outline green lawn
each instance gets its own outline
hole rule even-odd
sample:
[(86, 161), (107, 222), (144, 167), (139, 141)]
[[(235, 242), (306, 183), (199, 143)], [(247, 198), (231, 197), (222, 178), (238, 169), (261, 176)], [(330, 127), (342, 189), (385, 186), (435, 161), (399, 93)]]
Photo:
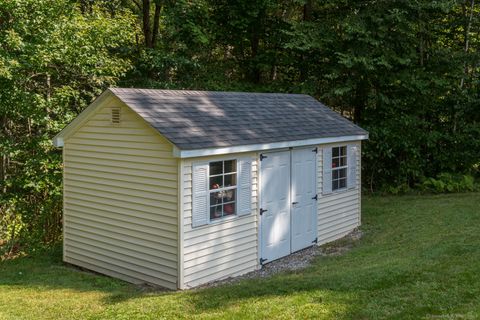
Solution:
[(480, 318), (480, 193), (433, 196), (376, 197), (365, 199), (363, 205), (363, 228), (365, 235), (352, 250), (341, 256), (319, 257), (312, 267), (302, 271), (281, 274), (268, 279), (243, 281), (237, 284), (208, 289), (180, 292), (155, 292), (143, 290), (117, 280), (76, 271), (62, 264), (60, 250), (40, 256), (20, 258), (0, 265), (0, 319), (138, 319), (205, 318), (286, 319), (295, 318), (308, 319), (376, 319), (380, 318), (471, 319)]

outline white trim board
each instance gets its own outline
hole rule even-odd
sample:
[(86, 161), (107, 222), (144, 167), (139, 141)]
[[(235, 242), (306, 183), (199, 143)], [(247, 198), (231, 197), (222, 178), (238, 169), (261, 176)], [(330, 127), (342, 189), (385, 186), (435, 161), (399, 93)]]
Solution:
[(277, 142), (265, 144), (258, 144), (238, 146), (226, 147), (212, 148), (188, 150), (182, 150), (176, 147), (173, 148), (173, 156), (181, 158), (189, 158), (205, 156), (247, 152), (270, 150), (282, 148), (297, 147), (334, 143), (364, 140), (368, 139), (368, 134), (363, 135), (359, 135), (345, 136), (320, 138), (291, 141)]

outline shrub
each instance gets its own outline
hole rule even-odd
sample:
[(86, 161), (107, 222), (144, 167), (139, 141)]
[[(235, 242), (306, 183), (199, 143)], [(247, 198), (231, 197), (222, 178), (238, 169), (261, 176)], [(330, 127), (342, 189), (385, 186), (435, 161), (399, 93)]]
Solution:
[(423, 191), (438, 193), (463, 192), (480, 190), (480, 186), (475, 180), (473, 176), (469, 175), (465, 175), (446, 173), (441, 173), (435, 178), (427, 178), (422, 181), (419, 185), (419, 189)]

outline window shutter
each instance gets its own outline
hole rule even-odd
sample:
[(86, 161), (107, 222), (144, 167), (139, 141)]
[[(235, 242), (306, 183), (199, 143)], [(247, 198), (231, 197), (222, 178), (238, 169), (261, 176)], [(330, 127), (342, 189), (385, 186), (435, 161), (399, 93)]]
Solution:
[(197, 163), (193, 165), (192, 180), (192, 227), (196, 227), (208, 224), (208, 167), (209, 167), (208, 163)]
[(238, 188), (237, 194), (238, 198), (237, 205), (237, 211), (238, 216), (247, 215), (251, 213), (252, 191), (252, 162), (251, 158), (241, 158), (237, 160), (238, 166), (237, 170), (238, 174)]
[(327, 194), (332, 193), (332, 149), (333, 148), (329, 147), (327, 148), (323, 148), (323, 178), (322, 176), (323, 182), (323, 194)]
[(348, 145), (347, 148), (347, 157), (348, 167), (347, 180), (348, 188), (356, 188), (357, 180), (357, 175), (356, 171), (357, 167), (357, 150), (358, 150), (356, 145)]

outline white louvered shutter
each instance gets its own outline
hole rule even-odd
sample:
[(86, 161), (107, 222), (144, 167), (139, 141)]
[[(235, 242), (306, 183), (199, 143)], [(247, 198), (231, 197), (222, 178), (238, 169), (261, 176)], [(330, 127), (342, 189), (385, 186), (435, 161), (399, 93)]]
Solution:
[(193, 164), (192, 181), (192, 223), (192, 227), (196, 227), (208, 224), (208, 195), (208, 167), (209, 167), (208, 163), (197, 163)]
[(347, 162), (348, 166), (347, 181), (347, 185), (349, 189), (352, 188), (356, 188), (357, 180), (357, 157), (358, 149), (356, 145), (351, 144), (347, 146)]
[(237, 160), (237, 172), (238, 177), (237, 196), (237, 211), (238, 216), (247, 215), (251, 213), (252, 191), (252, 159), (245, 157)]
[(323, 182), (323, 194), (327, 194), (332, 193), (332, 148), (330, 147), (326, 147), (328, 148), (323, 148), (323, 178), (322, 176)]

